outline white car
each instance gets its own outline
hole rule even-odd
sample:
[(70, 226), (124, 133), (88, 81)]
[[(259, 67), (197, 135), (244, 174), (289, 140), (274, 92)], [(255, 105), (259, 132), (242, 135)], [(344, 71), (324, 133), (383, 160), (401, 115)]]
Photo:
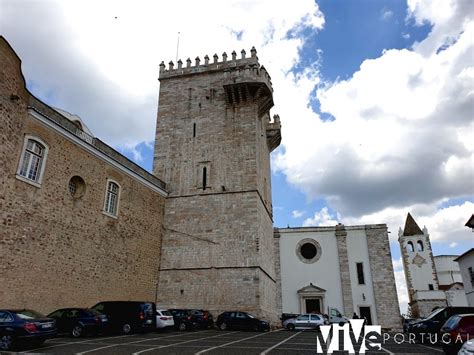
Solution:
[(288, 319), (283, 322), (283, 326), (288, 330), (303, 329), (318, 329), (322, 325), (328, 324), (327, 320), (323, 316), (319, 314), (303, 314), (295, 318)]
[(458, 353), (458, 355), (465, 355), (474, 354), (474, 339), (472, 339), (465, 342)]
[(161, 329), (174, 326), (174, 320), (172, 314), (167, 310), (162, 310), (160, 309), (156, 311), (156, 324), (158, 329)]

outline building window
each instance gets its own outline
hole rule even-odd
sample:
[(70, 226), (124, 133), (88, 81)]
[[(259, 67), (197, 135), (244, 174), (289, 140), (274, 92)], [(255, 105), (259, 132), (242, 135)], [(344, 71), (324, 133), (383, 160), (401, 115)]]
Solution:
[(47, 145), (38, 138), (30, 136), (26, 136), (25, 139), (22, 154), (17, 173), (18, 178), (24, 181), (32, 183), (37, 186), (42, 182), (48, 149)]
[(356, 263), (357, 272), (358, 282), (359, 285), (364, 285), (365, 283), (363, 267), (363, 263), (361, 262), (357, 262), (359, 263)]
[(206, 190), (207, 184), (207, 167), (203, 167), (202, 180), (203, 191), (204, 190)]
[(412, 252), (410, 253), (414, 252), (414, 246), (412, 242), (410, 240), (408, 243), (407, 241), (407, 245), (406, 247), (408, 252)]
[(104, 212), (108, 214), (113, 216), (117, 216), (118, 212), (118, 208), (119, 198), (120, 189), (119, 185), (115, 182), (109, 180), (107, 184), (107, 189), (104, 210)]
[(433, 284), (428, 284), (429, 291), (430, 290), (434, 290)]
[(424, 250), (423, 243), (420, 239), (418, 242), (417, 240), (417, 251), (422, 251)]
[(470, 277), (471, 285), (473, 285), (474, 287), (474, 272), (473, 267), (469, 267), (468, 270)]
[(296, 253), (300, 260), (305, 263), (313, 263), (317, 261), (321, 256), (321, 247), (317, 241), (310, 238), (307, 238), (300, 241), (297, 245), (296, 249)]
[(193, 137), (196, 137), (196, 123), (193, 123)]
[(79, 198), (83, 196), (85, 192), (85, 183), (83, 179), (81, 177), (77, 176), (73, 176), (69, 181), (68, 186), (68, 190), (72, 197), (77, 198)]

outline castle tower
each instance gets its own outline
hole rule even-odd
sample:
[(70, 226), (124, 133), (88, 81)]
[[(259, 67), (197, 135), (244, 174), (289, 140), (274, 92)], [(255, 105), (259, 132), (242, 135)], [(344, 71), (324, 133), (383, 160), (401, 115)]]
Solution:
[(166, 182), (169, 193), (165, 208), (164, 233), (157, 297), (158, 304), (171, 308), (204, 308), (216, 313), (226, 310), (243, 310), (252, 312), (273, 321), (277, 321), (276, 300), (276, 277), (274, 263), (270, 169), (270, 154), (281, 142), (279, 116), (270, 119), (269, 111), (273, 104), (271, 78), (259, 62), (253, 47), (249, 58), (243, 49), (240, 59), (234, 51), (229, 59), (224, 52), (221, 62), (215, 54), (211, 63), (207, 54), (202, 63), (198, 56), (193, 66), (188, 58), (185, 67), (180, 59), (175, 67), (171, 61), (167, 70), (163, 62), (160, 67), (160, 90), (153, 172)]
[(439, 290), (438, 280), (428, 232), (425, 226), (422, 231), (413, 218), (408, 212), (405, 225), (404, 230), (399, 229), (399, 241), (409, 297), (409, 303), (413, 317), (423, 317), (427, 315), (437, 306), (446, 306), (446, 298), (444, 292)]

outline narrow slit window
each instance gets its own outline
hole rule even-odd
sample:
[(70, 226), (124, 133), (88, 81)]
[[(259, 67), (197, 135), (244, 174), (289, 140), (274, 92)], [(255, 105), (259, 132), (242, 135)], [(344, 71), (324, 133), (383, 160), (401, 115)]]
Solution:
[(207, 169), (208, 168), (204, 167), (203, 168), (202, 182), (203, 190), (206, 190), (207, 184)]
[(193, 137), (196, 137), (196, 123), (193, 123)]
[(364, 274), (363, 267), (363, 263), (359, 262), (360, 263), (356, 263), (357, 270), (357, 274), (358, 280), (359, 285), (361, 285), (365, 284)]

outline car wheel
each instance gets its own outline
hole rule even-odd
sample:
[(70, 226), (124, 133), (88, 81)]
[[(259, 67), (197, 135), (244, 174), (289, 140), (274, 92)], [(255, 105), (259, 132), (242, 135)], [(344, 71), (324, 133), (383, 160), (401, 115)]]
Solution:
[(74, 326), (71, 332), (71, 335), (76, 338), (81, 337), (83, 333), (83, 329), (81, 325), (77, 324), (79, 325)]
[(11, 334), (5, 334), (0, 337), (0, 349), (3, 350), (9, 350), (13, 349), (14, 345), (14, 336)]
[(185, 331), (186, 329), (187, 328), (185, 323), (183, 321), (181, 324), (180, 322), (179, 329), (181, 331)]
[(291, 331), (293, 331), (295, 329), (295, 325), (290, 323), (290, 324), (287, 325), (287, 329)]
[(122, 328), (122, 332), (123, 334), (127, 334), (131, 333), (132, 329), (132, 326), (130, 324), (126, 323), (124, 324), (123, 324)]
[(226, 330), (227, 328), (227, 324), (224, 322), (220, 324), (219, 327), (220, 330)]

